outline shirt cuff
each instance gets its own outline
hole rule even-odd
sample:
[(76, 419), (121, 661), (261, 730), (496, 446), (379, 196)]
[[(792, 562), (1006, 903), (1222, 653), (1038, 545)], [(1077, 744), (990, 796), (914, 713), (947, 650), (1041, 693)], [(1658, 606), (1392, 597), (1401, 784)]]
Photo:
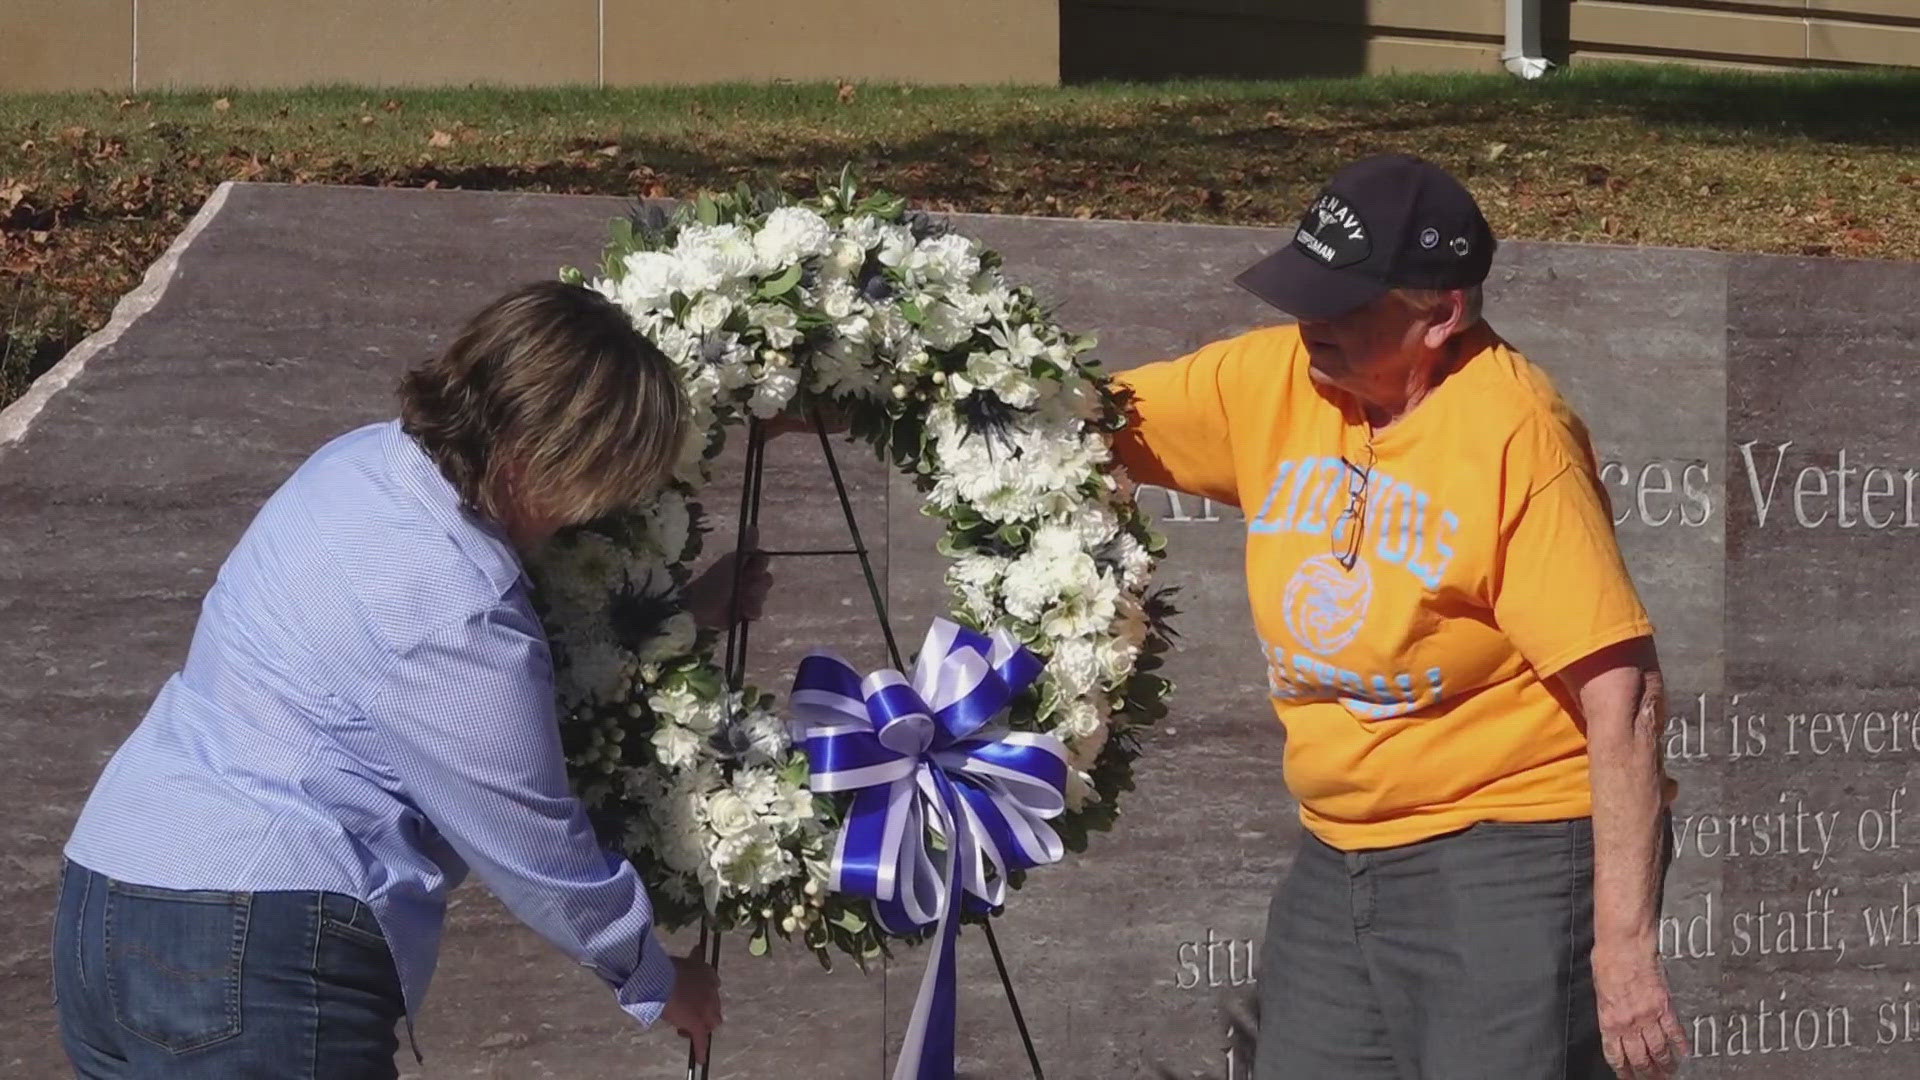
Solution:
[(676, 982), (677, 972), (671, 956), (651, 932), (642, 939), (640, 960), (633, 973), (616, 990), (618, 1003), (623, 1010), (649, 1028), (658, 1021)]

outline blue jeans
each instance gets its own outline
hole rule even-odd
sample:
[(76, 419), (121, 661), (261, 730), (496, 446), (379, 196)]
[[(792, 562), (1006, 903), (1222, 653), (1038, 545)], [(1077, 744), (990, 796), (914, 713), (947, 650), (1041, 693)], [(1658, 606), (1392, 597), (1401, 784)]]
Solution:
[(69, 861), (63, 876), (54, 940), (55, 993), (64, 1049), (81, 1080), (393, 1080), (397, 1022), (405, 1016), (401, 989), (386, 942), (366, 905), (348, 896), (322, 892), (181, 892), (117, 882)]

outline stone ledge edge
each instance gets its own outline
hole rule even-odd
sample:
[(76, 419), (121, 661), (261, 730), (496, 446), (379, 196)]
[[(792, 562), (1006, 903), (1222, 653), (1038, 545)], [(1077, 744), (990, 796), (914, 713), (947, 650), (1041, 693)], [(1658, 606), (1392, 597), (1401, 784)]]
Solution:
[(139, 285), (118, 301), (106, 326), (86, 338), (36, 380), (22, 397), (0, 411), (0, 452), (20, 441), (48, 402), (78, 376), (93, 357), (116, 343), (134, 323), (154, 308), (164, 296), (174, 276), (180, 258), (195, 239), (221, 211), (235, 182), (222, 182), (158, 260), (149, 267)]

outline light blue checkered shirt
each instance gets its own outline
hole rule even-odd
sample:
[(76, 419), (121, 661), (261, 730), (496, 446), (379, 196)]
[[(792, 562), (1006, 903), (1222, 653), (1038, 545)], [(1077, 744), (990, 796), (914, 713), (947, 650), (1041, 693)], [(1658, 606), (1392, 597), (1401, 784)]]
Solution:
[(176, 890), (331, 890), (367, 901), (389, 940), (411, 1016), (417, 1014), (436, 963), (447, 893), (472, 868), (515, 915), (612, 986), (622, 1008), (647, 1024), (657, 1020), (673, 981), (673, 962), (654, 936), (649, 898), (631, 866), (599, 847), (582, 806), (569, 792), (555, 718), (551, 660), (520, 563), (501, 532), (462, 510), (454, 488), (396, 421), (349, 432), (317, 452), (269, 500), (229, 557), (206, 599), (186, 661), (106, 768), (66, 849), (69, 859), (113, 879)]

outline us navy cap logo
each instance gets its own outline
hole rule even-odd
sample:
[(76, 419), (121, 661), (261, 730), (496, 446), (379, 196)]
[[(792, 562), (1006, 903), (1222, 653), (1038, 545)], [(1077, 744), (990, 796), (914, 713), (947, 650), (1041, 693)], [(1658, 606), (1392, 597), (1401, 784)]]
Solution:
[(1308, 209), (1300, 224), (1294, 240), (1295, 246), (1328, 268), (1335, 269), (1362, 262), (1370, 256), (1372, 249), (1369, 231), (1352, 206), (1339, 195), (1329, 192), (1321, 195)]

